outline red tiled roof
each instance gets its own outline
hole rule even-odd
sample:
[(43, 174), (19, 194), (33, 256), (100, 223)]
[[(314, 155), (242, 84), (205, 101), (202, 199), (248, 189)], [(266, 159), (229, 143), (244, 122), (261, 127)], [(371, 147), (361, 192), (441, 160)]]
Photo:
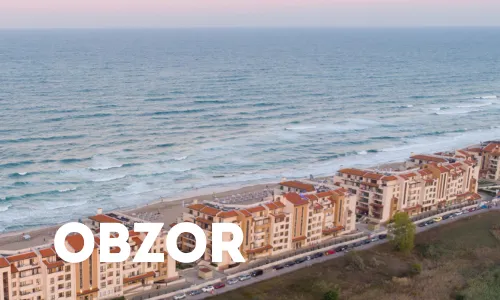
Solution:
[(0, 268), (5, 268), (10, 266), (10, 263), (7, 261), (8, 260), (2, 257), (0, 257)]
[(135, 242), (136, 245), (141, 245), (143, 242), (142, 238), (141, 240), (139, 236), (134, 236), (130, 238)]
[(464, 149), (469, 152), (481, 153), (482, 151), (482, 149), (480, 148), (467, 148), (469, 149)]
[(14, 255), (7, 257), (7, 259), (10, 263), (19, 261), (27, 259), (34, 258), (37, 256), (35, 252), (26, 252), (28, 253), (17, 254), (19, 255)]
[(306, 236), (298, 236), (300, 237), (296, 237), (292, 239), (292, 242), (302, 241), (306, 239)]
[(144, 274), (143, 274), (126, 278), (123, 279), (123, 283), (126, 283), (140, 280), (151, 277), (154, 277), (155, 273), (156, 272), (149, 272)]
[(345, 228), (342, 226), (338, 226), (336, 227), (325, 229), (323, 229), (322, 232), (324, 234), (329, 234), (335, 232), (337, 232)]
[(54, 268), (64, 266), (64, 262), (59, 260), (60, 261), (52, 262), (48, 262), (47, 260), (43, 260), (43, 262), (47, 267), (47, 268), (51, 269), (49, 268)]
[(323, 198), (327, 197), (332, 196), (332, 194), (335, 192), (331, 191), (324, 191), (326, 192), (321, 192), (316, 194), (317, 197), (319, 198)]
[(221, 211), (212, 207), (207, 206), (200, 211), (203, 213), (211, 216), (215, 216)]
[(39, 250), (40, 255), (41, 253), (42, 258), (50, 257), (51, 256), (55, 256), (56, 254), (54, 250), (55, 249), (49, 248), (45, 248), (47, 249), (43, 249)]
[(238, 213), (236, 211), (232, 210), (233, 211), (223, 211), (218, 213), (217, 216), (217, 217), (222, 218), (229, 218), (238, 216)]
[(318, 198), (316, 195), (312, 194), (308, 194), (304, 196), (310, 200), (310, 201), (317, 200)]
[(390, 175), (392, 176), (385, 176), (381, 178), (381, 180), (386, 182), (389, 181), (393, 181), (397, 180), (397, 177), (395, 176)]
[(300, 195), (296, 193), (286, 193), (284, 196), (285, 198), (295, 206), (298, 206), (308, 204), (308, 201), (304, 199), (302, 199)]
[(117, 219), (114, 218), (103, 214), (98, 214), (100, 215), (97, 215), (89, 217), (89, 219), (90, 219), (97, 222), (102, 223), (123, 223)]
[(423, 176), (432, 174), (432, 171), (428, 169), (420, 169), (422, 170), (418, 170), (418, 173)]
[(75, 252), (78, 252), (82, 250), (84, 245), (84, 241), (82, 236), (79, 234), (76, 234), (72, 235), (68, 235), (66, 238), (66, 242), (73, 248)]
[(252, 207), (247, 209), (248, 212), (253, 213), (264, 211), (265, 211), (265, 208), (264, 207), (259, 205), (260, 206)]
[(496, 143), (491, 143), (489, 144), (485, 147), (482, 149), (486, 152), (496, 152), (500, 151), (500, 144)]
[(252, 214), (246, 210), (240, 210), (238, 211), (246, 217), (248, 217), (252, 216)]
[(323, 209), (323, 206), (321, 204), (317, 203), (315, 203), (314, 206), (315, 209)]
[(428, 155), (414, 155), (409, 158), (416, 159), (424, 161), (429, 161), (433, 162), (442, 163), (447, 162), (447, 160), (442, 158)]
[(278, 201), (276, 201), (274, 202), (263, 204), (271, 210), (275, 210), (276, 209), (285, 207), (286, 206), (282, 203)]
[(286, 181), (280, 183), (281, 186), (285, 186), (302, 190), (309, 192), (315, 191), (315, 189), (313, 185), (311, 184), (306, 184), (299, 181)]
[(416, 176), (416, 174), (412, 172), (408, 173), (402, 174), (399, 174), (399, 176), (405, 179), (406, 180), (410, 179), (411, 178)]
[(272, 246), (270, 245), (265, 245), (265, 246), (259, 248), (249, 249), (244, 251), (248, 254), (258, 253), (268, 250), (272, 249)]
[(13, 264), (10, 265), (11, 269), (11, 273), (15, 273), (19, 272), (15, 265)]
[(347, 168), (346, 169), (342, 169), (338, 171), (341, 173), (350, 175), (361, 176), (362, 176), (367, 172), (359, 169)]
[(194, 210), (199, 211), (206, 206), (202, 204), (192, 204), (188, 206), (188, 208)]
[(383, 176), (384, 178), (384, 175), (376, 173), (368, 173), (364, 174), (365, 179), (366, 178), (378, 180), (382, 178)]
[(197, 217), (195, 220), (198, 222), (202, 222), (201, 223), (212, 225), (211, 224), (214, 222), (207, 219), (201, 217)]
[(270, 214), (276, 218), (285, 218), (286, 216), (286, 214), (284, 213), (281, 213), (277, 214)]

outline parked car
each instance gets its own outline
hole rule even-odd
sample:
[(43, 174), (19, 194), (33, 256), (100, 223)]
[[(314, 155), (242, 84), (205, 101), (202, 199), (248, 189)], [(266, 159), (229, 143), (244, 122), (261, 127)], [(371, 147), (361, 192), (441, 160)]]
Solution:
[(432, 220), (435, 222), (439, 222), (443, 220), (443, 218), (441, 217), (436, 217)]
[(305, 257), (307, 261), (309, 261), (315, 258), (314, 256), (310, 255), (309, 255)]
[(198, 295), (203, 293), (203, 291), (199, 289), (198, 290), (194, 290), (189, 292), (188, 293), (189, 296), (193, 296)]
[(176, 295), (172, 298), (175, 300), (177, 300), (184, 299), (188, 296), (184, 293)]
[(477, 210), (477, 208), (475, 207), (473, 207), (469, 209), (469, 212), (472, 212)]
[(324, 254), (322, 252), (318, 252), (314, 254), (313, 255), (314, 258), (319, 258), (323, 256)]
[(448, 215), (444, 215), (442, 218), (442, 220), (446, 220), (452, 218), (453, 218), (454, 215), (452, 214), (446, 214)]
[(263, 275), (264, 271), (261, 269), (257, 269), (259, 270), (253, 270), (255, 271), (251, 272), (251, 276), (253, 277), (257, 277), (258, 276)]
[(326, 250), (325, 255), (332, 255), (336, 253), (337, 252), (333, 249), (327, 251)]
[(381, 234), (377, 237), (379, 237), (379, 239), (383, 240), (381, 239), (386, 239), (387, 238), (387, 234)]
[(459, 216), (463, 214), (463, 212), (461, 211), (454, 213), (455, 216)]
[(367, 239), (363, 241), (363, 244), (367, 244), (371, 243), (371, 239)]
[(340, 246), (334, 249), (336, 250), (334, 251), (338, 252), (342, 252), (346, 250), (347, 248), (347, 246)]
[(276, 265), (272, 268), (275, 270), (280, 270), (284, 268), (285, 266), (281, 264), (280, 265)]
[(429, 220), (425, 223), (428, 225), (434, 224), (436, 222), (433, 220)]
[(220, 289), (226, 286), (225, 285), (223, 282), (218, 282), (220, 283), (217, 283), (214, 285), (214, 289)]
[(419, 227), (424, 227), (428, 225), (427, 222), (421, 222), (423, 223), (419, 223), (418, 226)]
[(239, 282), (239, 280), (236, 276), (235, 278), (230, 278), (232, 279), (227, 280), (227, 284), (230, 285), (231, 285), (235, 284)]
[(302, 263), (308, 260), (304, 257), (300, 258), (299, 258), (295, 260), (295, 263), (298, 264)]
[(379, 240), (379, 238), (380, 237), (376, 236), (372, 238), (371, 237), (371, 242), (375, 242)]
[(206, 293), (212, 293), (210, 292), (214, 291), (214, 286), (210, 285), (208, 286), (206, 286), (202, 288), (202, 291)]
[(248, 280), (252, 278), (251, 275), (247, 274), (243, 275), (241, 275), (237, 278), (241, 281), (245, 281)]
[(285, 263), (285, 267), (290, 267), (295, 265), (295, 262), (293, 261), (287, 261), (289, 262)]

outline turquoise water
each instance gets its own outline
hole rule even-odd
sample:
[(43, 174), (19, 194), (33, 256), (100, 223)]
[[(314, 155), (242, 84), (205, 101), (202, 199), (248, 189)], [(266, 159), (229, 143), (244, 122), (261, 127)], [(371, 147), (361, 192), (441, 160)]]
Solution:
[(500, 73), (500, 29), (292, 29), (96, 30), (0, 31), (0, 232), (64, 221), (93, 213), (97, 207), (108, 209), (144, 204), (162, 196), (177, 198), (189, 192), (278, 180), (283, 177), (331, 174), (342, 165), (368, 166), (407, 157), (412, 152), (451, 149), (484, 140), (500, 137), (499, 117)]

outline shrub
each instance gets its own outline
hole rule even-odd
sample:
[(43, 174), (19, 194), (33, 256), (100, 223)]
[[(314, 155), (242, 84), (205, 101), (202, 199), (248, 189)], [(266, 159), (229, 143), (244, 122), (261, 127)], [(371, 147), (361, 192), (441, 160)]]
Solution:
[(323, 299), (324, 300), (339, 300), (340, 298), (339, 291), (338, 287), (337, 289), (331, 290), (325, 293)]
[(411, 269), (411, 273), (415, 275), (417, 275), (421, 273), (422, 269), (422, 267), (420, 263), (414, 263), (413, 265), (412, 263)]
[(364, 270), (365, 269), (365, 265), (363, 260), (360, 256), (356, 251), (352, 251), (348, 253), (347, 257), (349, 264), (360, 270)]

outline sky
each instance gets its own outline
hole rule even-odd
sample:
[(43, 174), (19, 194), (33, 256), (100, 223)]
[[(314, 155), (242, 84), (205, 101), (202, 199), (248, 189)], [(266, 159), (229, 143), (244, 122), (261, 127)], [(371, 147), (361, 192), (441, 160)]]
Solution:
[(177, 27), (410, 27), (433, 26), (500, 26), (500, 0), (0, 0), (0, 28), (66, 28)]

